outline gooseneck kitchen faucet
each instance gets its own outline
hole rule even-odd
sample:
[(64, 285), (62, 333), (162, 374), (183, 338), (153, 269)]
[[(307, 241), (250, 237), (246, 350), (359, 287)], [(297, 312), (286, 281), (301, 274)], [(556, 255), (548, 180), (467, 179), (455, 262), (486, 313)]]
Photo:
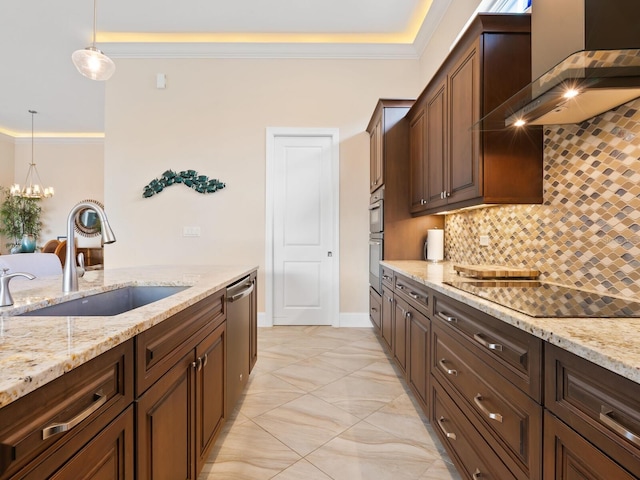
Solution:
[(74, 233), (74, 228), (75, 216), (81, 211), (85, 209), (90, 209), (96, 212), (101, 222), (101, 227), (102, 243), (107, 244), (114, 243), (116, 238), (109, 224), (106, 214), (100, 205), (90, 200), (86, 200), (79, 203), (74, 206), (69, 214), (67, 221), (67, 233), (66, 258), (63, 273), (63, 293), (78, 291), (78, 273), (76, 263), (76, 251)]

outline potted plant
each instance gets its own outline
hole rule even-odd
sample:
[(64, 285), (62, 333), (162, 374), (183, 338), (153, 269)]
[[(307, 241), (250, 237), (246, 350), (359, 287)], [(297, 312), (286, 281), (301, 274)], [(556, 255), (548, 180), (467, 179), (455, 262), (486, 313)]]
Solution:
[(8, 239), (14, 240), (5, 244), (12, 253), (18, 253), (22, 251), (28, 251), (33, 252), (35, 249), (35, 241), (39, 235), (42, 228), (41, 215), (41, 208), (38, 198), (27, 198), (19, 196), (14, 196), (10, 194), (8, 189), (4, 187), (0, 187), (4, 200), (0, 209), (0, 233)]

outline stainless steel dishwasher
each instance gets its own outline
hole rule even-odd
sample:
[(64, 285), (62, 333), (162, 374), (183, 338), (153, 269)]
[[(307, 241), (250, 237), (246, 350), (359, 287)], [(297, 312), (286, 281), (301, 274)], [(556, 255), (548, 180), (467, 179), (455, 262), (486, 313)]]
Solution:
[(225, 416), (230, 415), (247, 383), (250, 371), (251, 316), (252, 312), (251, 297), (255, 287), (255, 280), (250, 276), (246, 276), (227, 287), (226, 293), (227, 297), (226, 360), (227, 364)]

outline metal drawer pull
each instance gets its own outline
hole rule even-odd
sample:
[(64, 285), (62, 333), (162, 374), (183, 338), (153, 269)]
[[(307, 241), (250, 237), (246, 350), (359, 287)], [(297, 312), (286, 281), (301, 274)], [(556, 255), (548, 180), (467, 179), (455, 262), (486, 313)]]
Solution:
[(393, 298), (388, 296), (386, 297), (389, 302), (391, 303), (393, 302)]
[(404, 290), (406, 287), (402, 284), (398, 284), (400, 283), (396, 284), (396, 288), (400, 290)]
[(371, 311), (373, 312), (377, 312), (378, 310), (377, 308), (373, 307), (371, 307)]
[(455, 433), (451, 433), (446, 431), (444, 427), (443, 423), (446, 419), (442, 416), (437, 420), (438, 424), (438, 425), (445, 437), (450, 439), (452, 440), (456, 440), (457, 438)]
[(440, 367), (449, 375), (457, 376), (457, 370), (447, 368), (445, 364), (446, 362), (445, 358), (442, 358), (439, 362)]
[(472, 478), (474, 480), (478, 480), (483, 476), (479, 469), (477, 468), (475, 472), (473, 473)]
[(208, 362), (208, 354), (205, 353), (204, 358), (202, 363), (202, 367), (206, 367), (206, 366)]
[(412, 313), (410, 311), (406, 311), (405, 316), (406, 319), (410, 321), (412, 317)]
[(382, 278), (385, 280), (392, 280), (392, 277), (391, 277), (387, 275), (383, 275)]
[(440, 318), (450, 323), (455, 323), (457, 322), (457, 318), (445, 312), (439, 311), (438, 310), (437, 314)]
[(613, 430), (621, 435), (625, 438), (630, 441), (636, 445), (640, 446), (640, 436), (639, 436), (628, 430), (622, 425), (613, 419), (611, 416), (614, 410), (605, 405), (601, 405), (601, 411), (599, 417), (602, 422)]
[(479, 343), (488, 349), (498, 351), (502, 351), (504, 347), (500, 344), (496, 343), (490, 343), (483, 339), (481, 333), (476, 333), (473, 338)]
[(481, 394), (477, 394), (474, 398), (474, 402), (483, 413), (489, 418), (493, 420), (495, 420), (501, 423), (502, 423), (503, 419), (502, 415), (497, 413), (493, 413), (488, 410), (481, 402), (482, 402), (483, 398)]
[(101, 390), (94, 394), (94, 402), (89, 407), (67, 422), (50, 424), (52, 425), (45, 427), (42, 431), (42, 436), (43, 440), (58, 434), (72, 429), (96, 411), (107, 402), (107, 398)]

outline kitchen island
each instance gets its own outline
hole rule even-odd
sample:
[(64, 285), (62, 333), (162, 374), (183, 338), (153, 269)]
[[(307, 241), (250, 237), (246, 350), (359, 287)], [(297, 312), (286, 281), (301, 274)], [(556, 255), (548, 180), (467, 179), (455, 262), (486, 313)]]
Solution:
[[(632, 299), (616, 299), (602, 294), (588, 295), (581, 291), (537, 282), (513, 280), (501, 285), (458, 275), (450, 262), (435, 264), (420, 261), (383, 261), (381, 265), (383, 284), (381, 316), (374, 303), (371, 313), (372, 322), (379, 330), (382, 342), (389, 350), (463, 478), (538, 479), (572, 479), (577, 471), (581, 478), (605, 478), (630, 479), (640, 477), (640, 360), (638, 304)], [(541, 313), (558, 313), (557, 318), (544, 318)]]
[[(196, 478), (233, 405), (226, 405), (227, 364), (234, 359), (228, 345), (227, 286), (248, 276), (250, 287), (246, 292), (251, 317), (244, 320), (253, 324), (245, 330), (255, 332), (255, 267), (249, 266), (156, 266), (86, 272), (80, 283), (80, 291), (62, 295), (60, 277), (41, 278), (30, 281), (12, 281), (14, 305), (0, 309), (0, 478), (47, 478), (54, 472), (66, 478), (131, 478), (152, 478), (162, 472), (172, 477)], [(18, 316), (36, 309), (78, 299), (81, 304), (92, 295), (128, 287), (145, 286), (189, 287), (151, 303), (113, 316)]]

